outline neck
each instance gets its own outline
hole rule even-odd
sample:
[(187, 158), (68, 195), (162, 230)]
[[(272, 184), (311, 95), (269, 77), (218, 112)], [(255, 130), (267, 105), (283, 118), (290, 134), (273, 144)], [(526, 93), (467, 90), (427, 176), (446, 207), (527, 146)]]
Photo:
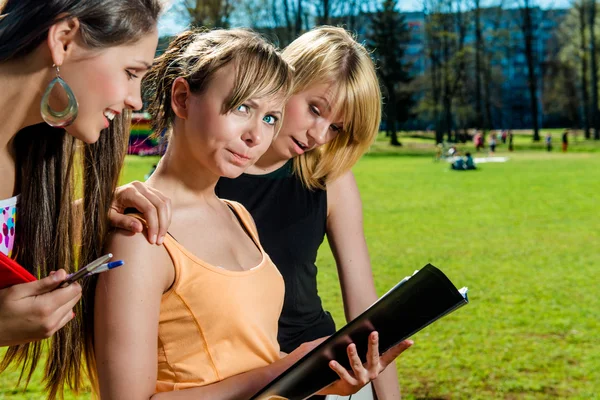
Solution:
[(18, 169), (15, 159), (13, 146), (14, 138), (19, 131), (23, 128), (43, 122), (40, 112), (40, 104), (43, 93), (49, 81), (50, 70), (48, 66), (32, 55), (16, 61), (0, 63), (0, 87), (2, 91), (0, 98), (0, 121), (2, 121), (2, 128), (0, 132), (0, 174), (4, 183), (0, 189), (0, 199), (9, 197), (14, 194), (14, 186)]
[(261, 157), (257, 162), (246, 170), (246, 174), (257, 175), (266, 174), (274, 171), (282, 167), (289, 159), (282, 156), (277, 152), (273, 146), (270, 146), (266, 152)]
[(159, 190), (171, 198), (173, 208), (198, 205), (202, 202), (206, 203), (218, 200), (215, 194), (214, 190), (220, 176), (213, 173), (206, 168), (199, 166), (197, 161), (191, 158), (188, 152), (173, 141), (169, 145), (165, 154), (159, 163), (155, 171), (147, 182), (150, 186)]
[(9, 62), (0, 64), (0, 85), (2, 92), (0, 103), (0, 120), (3, 126), (0, 135), (0, 147), (5, 148), (19, 130), (43, 122), (40, 112), (40, 102), (49, 80), (50, 70), (47, 65), (35, 61), (34, 57), (27, 57), (19, 61)]

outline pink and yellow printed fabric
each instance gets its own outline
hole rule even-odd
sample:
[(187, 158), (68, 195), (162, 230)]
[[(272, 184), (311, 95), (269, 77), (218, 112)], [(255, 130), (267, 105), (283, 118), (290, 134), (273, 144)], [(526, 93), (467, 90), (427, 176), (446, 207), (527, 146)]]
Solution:
[(1, 225), (0, 234), (0, 252), (1, 252), (10, 257), (14, 246), (15, 235), (16, 212), (18, 200), (18, 196), (17, 196), (4, 200), (0, 200), (0, 221)]

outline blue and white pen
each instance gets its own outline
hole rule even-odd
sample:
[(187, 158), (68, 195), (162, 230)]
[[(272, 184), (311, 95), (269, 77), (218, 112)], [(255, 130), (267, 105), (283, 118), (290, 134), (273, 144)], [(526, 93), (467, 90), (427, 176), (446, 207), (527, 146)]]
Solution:
[(123, 260), (118, 260), (116, 261), (115, 261), (103, 264), (86, 275), (86, 277), (103, 272), (116, 268), (125, 264)]

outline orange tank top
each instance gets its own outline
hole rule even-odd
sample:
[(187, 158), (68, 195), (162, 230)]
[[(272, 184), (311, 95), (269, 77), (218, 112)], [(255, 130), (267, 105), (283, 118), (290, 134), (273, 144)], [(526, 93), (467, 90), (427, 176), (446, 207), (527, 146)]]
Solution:
[(174, 263), (175, 277), (172, 287), (162, 295), (158, 334), (158, 369), (156, 391), (163, 392), (207, 385), (250, 370), (268, 365), (280, 358), (277, 338), (278, 320), (282, 309), (284, 294), (284, 283), (281, 275), (260, 244), (257, 233), (248, 211), (239, 203), (226, 201), (260, 250), (263, 256), (261, 263), (255, 268), (245, 271), (231, 271), (211, 265), (199, 259), (188, 251), (169, 235), (165, 237), (164, 245)]

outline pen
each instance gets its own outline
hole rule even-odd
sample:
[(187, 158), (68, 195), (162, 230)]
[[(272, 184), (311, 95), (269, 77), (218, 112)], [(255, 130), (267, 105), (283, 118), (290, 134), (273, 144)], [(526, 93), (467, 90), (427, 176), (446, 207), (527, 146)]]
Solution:
[(69, 275), (67, 277), (65, 280), (59, 287), (62, 288), (67, 286), (78, 279), (86, 275), (103, 264), (111, 258), (113, 254), (109, 253), (91, 262), (87, 265), (76, 272)]
[(87, 274), (86, 277), (89, 276), (113, 269), (123, 265), (125, 261), (121, 260), (117, 260), (112, 262), (103, 264), (101, 265), (97, 268)]

